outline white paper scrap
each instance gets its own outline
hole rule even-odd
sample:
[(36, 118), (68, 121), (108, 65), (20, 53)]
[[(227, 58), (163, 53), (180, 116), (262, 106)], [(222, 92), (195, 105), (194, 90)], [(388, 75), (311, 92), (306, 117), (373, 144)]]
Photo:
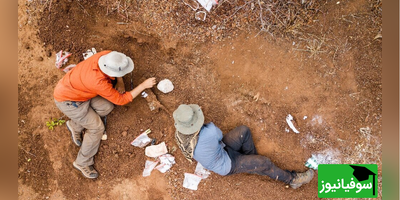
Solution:
[(294, 126), (292, 122), (290, 122), (294, 119), (293, 118), (290, 114), (286, 117), (286, 121), (291, 129), (296, 133), (300, 133)]
[(162, 173), (164, 173), (169, 170), (172, 166), (173, 165), (160, 164), (156, 167), (154, 167)]
[(151, 140), (148, 136), (148, 135), (151, 131), (152, 130), (148, 129), (146, 131), (142, 133), (136, 138), (131, 142), (131, 145), (143, 148), (144, 147), (151, 142)]
[(202, 178), (200, 176), (193, 174), (188, 173), (184, 173), (185, 176), (183, 184), (183, 187), (193, 190), (197, 190), (198, 185), (200, 182)]
[(150, 176), (151, 172), (155, 167), (158, 163), (158, 161), (155, 162), (153, 161), (146, 160), (145, 167), (145, 168), (143, 172), (143, 177), (145, 177)]
[(88, 58), (97, 53), (96, 49), (94, 48), (90, 48), (92, 49), (88, 49), (85, 53), (83, 53), (84, 60), (88, 59)]
[(167, 148), (165, 144), (165, 142), (163, 142), (157, 145), (155, 145), (147, 146), (145, 150), (145, 155), (149, 157), (157, 157), (161, 155), (166, 154), (168, 152)]

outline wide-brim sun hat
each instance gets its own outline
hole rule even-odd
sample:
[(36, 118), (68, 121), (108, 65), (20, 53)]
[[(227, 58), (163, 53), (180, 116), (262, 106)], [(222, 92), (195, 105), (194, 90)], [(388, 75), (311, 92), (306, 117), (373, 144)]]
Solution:
[(134, 68), (134, 64), (131, 58), (122, 53), (115, 51), (113, 51), (109, 53), (100, 57), (98, 61), (99, 67), (102, 72), (111, 77), (122, 77), (128, 73), (132, 72)]
[(173, 117), (175, 121), (174, 125), (177, 130), (178, 131), (183, 134), (188, 135), (192, 134), (200, 130), (204, 123), (204, 117), (203, 113), (201, 109), (198, 105), (194, 104), (188, 104), (190, 105), (182, 104), (173, 112)]

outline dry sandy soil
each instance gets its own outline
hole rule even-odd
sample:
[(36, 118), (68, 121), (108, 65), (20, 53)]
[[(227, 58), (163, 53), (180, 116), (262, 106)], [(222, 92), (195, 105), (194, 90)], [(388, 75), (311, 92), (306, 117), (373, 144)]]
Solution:
[[(223, 177), (213, 173), (200, 183), (197, 192), (182, 187), (185, 172), (194, 173), (196, 163), (190, 164), (175, 145), (173, 119), (165, 111), (151, 112), (144, 99), (139, 97), (128, 105), (116, 107), (108, 117), (108, 140), (101, 142), (99, 151), (95, 158), (95, 166), (101, 176), (96, 180), (85, 179), (72, 165), (79, 149), (72, 142), (66, 125), (57, 126), (51, 131), (46, 126), (46, 122), (52, 119), (67, 119), (55, 106), (52, 95), (55, 86), (65, 73), (55, 67), (56, 53), (61, 50), (73, 53), (66, 65), (83, 61), (82, 53), (91, 48), (120, 51), (131, 57), (135, 63), (133, 81), (136, 86), (141, 78), (155, 76), (158, 81), (168, 77), (174, 84), (175, 90), (167, 95), (152, 89), (161, 103), (171, 112), (181, 103), (193, 103), (201, 105), (207, 122), (214, 122), (225, 133), (239, 125), (247, 125), (252, 131), (256, 146), (260, 154), (267, 156), (279, 167), (290, 170), (306, 171), (305, 162), (312, 154), (329, 156), (321, 161), (327, 163), (377, 163), (379, 170), (379, 197), (381, 197), (381, 155), (382, 95), (381, 78), (382, 64), (381, 17), (382, 2), (378, 0), (305, 1), (284, 5), (269, 0), (223, 0), (208, 13), (205, 22), (194, 19), (195, 12), (181, 1), (153, 0), (146, 1), (114, 0), (89, 1), (85, 0), (18, 0), (18, 66), (18, 171), (18, 195), (20, 199), (270, 199), (317, 199), (317, 174), (310, 183), (294, 190), (282, 183), (260, 175), (240, 174)], [(142, 172), (147, 159), (143, 149), (132, 146), (130, 142), (144, 130), (150, 128), (152, 136), (159, 143), (165, 141), (177, 163), (165, 174), (155, 171), (148, 177), (143, 177)], [(294, 116), (299, 135), (290, 130), (285, 119), (288, 114)], [(129, 89), (130, 77), (125, 77), (126, 88)], [(291, 5), (300, 5), (295, 13)]]

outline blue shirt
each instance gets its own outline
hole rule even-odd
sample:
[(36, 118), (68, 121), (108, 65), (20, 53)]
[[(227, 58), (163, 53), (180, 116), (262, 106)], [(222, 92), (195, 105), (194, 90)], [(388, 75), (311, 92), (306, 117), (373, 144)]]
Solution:
[(212, 123), (204, 124), (199, 133), (199, 136), (197, 144), (195, 148), (193, 157), (196, 161), (200, 162), (203, 167), (216, 173), (222, 175), (226, 175), (230, 172), (231, 168), (231, 160), (227, 153), (224, 149), (225, 144), (221, 141), (223, 137), (222, 131)]

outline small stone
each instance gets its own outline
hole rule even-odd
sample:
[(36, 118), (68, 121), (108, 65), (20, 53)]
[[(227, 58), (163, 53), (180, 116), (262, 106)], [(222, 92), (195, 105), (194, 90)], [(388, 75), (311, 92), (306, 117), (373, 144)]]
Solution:
[(124, 38), (129, 38), (131, 36), (127, 35), (124, 35)]
[(103, 148), (106, 149), (108, 148), (108, 145), (103, 145)]
[(127, 134), (127, 131), (124, 131), (121, 133), (124, 138)]
[(40, 56), (35, 59), (38, 61), (43, 61), (43, 57)]
[(128, 131), (129, 129), (129, 127), (127, 125), (125, 128), (124, 126), (124, 131)]

